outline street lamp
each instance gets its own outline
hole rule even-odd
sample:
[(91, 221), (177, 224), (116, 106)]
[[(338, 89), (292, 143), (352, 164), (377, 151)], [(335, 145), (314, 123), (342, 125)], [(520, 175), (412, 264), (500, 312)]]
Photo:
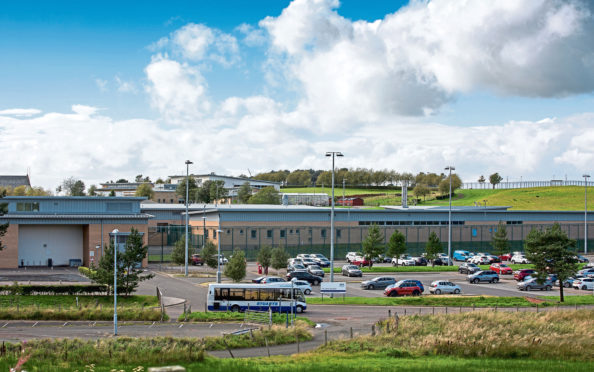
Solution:
[(588, 235), (587, 230), (587, 188), (588, 178), (590, 178), (590, 175), (586, 174), (583, 175), (585, 182), (585, 203), (584, 224), (585, 228), (584, 237), (584, 254), (587, 254), (587, 239)]
[(185, 276), (188, 277), (188, 217), (189, 219), (188, 210), (189, 188), (189, 165), (194, 163), (191, 161), (186, 159), (185, 163), (187, 168), (186, 181), (186, 185), (185, 210), (186, 214), (185, 215)]
[(204, 204), (203, 209), (203, 218), (202, 216), (203, 222), (203, 243), (202, 247), (203, 249), (205, 248), (206, 236), (206, 215), (205, 217), (206, 204)]
[(334, 282), (334, 239), (334, 209), (335, 205), (334, 196), (334, 191), (335, 169), (335, 156), (341, 157), (345, 156), (340, 152), (326, 152), (325, 157), (332, 157), (332, 187), (331, 210), (331, 223), (330, 232), (331, 236), (330, 247), (330, 282)]
[(455, 170), (455, 167), (450, 165), (444, 169), (449, 171), (449, 202), (448, 223), (448, 265), (452, 264), (451, 255), (451, 238), (452, 232), (451, 211), (451, 207), (452, 183), (451, 174), (452, 170)]
[(114, 236), (114, 315), (113, 319), (114, 327), (114, 336), (117, 336), (117, 250), (117, 246), (118, 242), (117, 235), (120, 231), (117, 229), (115, 229), (111, 232)]
[(221, 233), (224, 231), (220, 229), (220, 216), (219, 218), (219, 229), (216, 230), (217, 234), (218, 245), (217, 264), (217, 272), (216, 276), (217, 280), (217, 283), (221, 283), (221, 273), (220, 269), (221, 257)]

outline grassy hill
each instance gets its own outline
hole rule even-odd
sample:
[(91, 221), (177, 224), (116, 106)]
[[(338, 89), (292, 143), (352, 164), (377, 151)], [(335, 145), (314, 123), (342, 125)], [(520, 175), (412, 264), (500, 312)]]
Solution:
[[(546, 187), (500, 190), (484, 189), (458, 190), (452, 201), (453, 206), (473, 206), (475, 202), (483, 204), (485, 200), (488, 206), (508, 206), (516, 210), (584, 210), (584, 188), (577, 186), (561, 186), (559, 187)], [(365, 204), (369, 206), (388, 205), (400, 205), (401, 199), (395, 190), (346, 189), (345, 195), (376, 194), (378, 196), (368, 196), (364, 198)], [(435, 199), (436, 194), (426, 196), (426, 201), (422, 201), (419, 205), (431, 205), (448, 206), (448, 200), (439, 200)], [(314, 188), (285, 188), (282, 192), (314, 192)], [(332, 193), (329, 188), (317, 188), (316, 192)], [(342, 188), (336, 188), (334, 194), (338, 197), (342, 196)], [(594, 209), (594, 195), (588, 209)]]

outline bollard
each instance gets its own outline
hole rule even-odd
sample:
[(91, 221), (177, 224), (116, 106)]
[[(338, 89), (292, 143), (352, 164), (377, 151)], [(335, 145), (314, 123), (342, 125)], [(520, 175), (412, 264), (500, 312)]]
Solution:
[(536, 305), (536, 311), (538, 314), (539, 311), (539, 307), (537, 303)]
[(448, 308), (446, 305), (445, 310), (445, 314), (448, 314)]
[(299, 336), (297, 332), (297, 328), (295, 328), (295, 335), (297, 343), (297, 353), (301, 352), (300, 351), (300, 347)]
[(325, 329), (324, 332), (324, 344), (327, 345), (327, 340), (328, 342), (327, 335), (327, 329)]
[(516, 308), (516, 312), (519, 312), (519, 307), (517, 304)]
[(395, 318), (395, 332), (398, 332), (399, 324), (399, 318), (397, 315)]
[(404, 310), (404, 315), (406, 315), (406, 307)]
[(391, 316), (391, 309), (388, 309), (388, 318), (392, 317)]
[(435, 307), (433, 307), (432, 310), (432, 315), (435, 315)]
[(421, 312), (422, 308), (419, 308), (419, 314), (421, 314)]
[(354, 328), (350, 327), (350, 338), (353, 339), (353, 329)]

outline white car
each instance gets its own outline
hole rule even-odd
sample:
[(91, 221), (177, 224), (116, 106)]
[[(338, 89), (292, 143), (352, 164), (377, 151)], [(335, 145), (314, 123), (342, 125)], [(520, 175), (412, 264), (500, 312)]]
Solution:
[(433, 294), (450, 293), (454, 294), (458, 294), (461, 292), (461, 288), (457, 285), (451, 282), (442, 280), (440, 281), (436, 281), (432, 282), (429, 288), (429, 292)]
[(306, 281), (302, 280), (297, 280), (295, 277), (292, 281), (294, 287), (296, 288), (300, 288), (305, 295), (307, 295), (311, 294), (312, 290), (312, 288), (310, 284)]
[(511, 259), (512, 264), (528, 264), (531, 262), (523, 255), (514, 255)]
[(490, 262), (489, 257), (476, 255), (477, 256), (472, 257), (469, 262), (479, 265), (483, 265), (490, 264)]
[(404, 255), (399, 258), (394, 257), (391, 262), (393, 266), (399, 265), (402, 266), (415, 266), (415, 261), (412, 257), (405, 255)]
[(359, 256), (359, 253), (357, 252), (348, 252), (346, 256), (346, 261), (350, 263), (352, 261), (358, 256)]
[(574, 289), (590, 290), (594, 290), (594, 278), (581, 278), (574, 280), (574, 281), (572, 285)]
[(219, 257), (219, 263), (222, 265), (224, 265), (228, 263), (228, 259), (221, 254)]

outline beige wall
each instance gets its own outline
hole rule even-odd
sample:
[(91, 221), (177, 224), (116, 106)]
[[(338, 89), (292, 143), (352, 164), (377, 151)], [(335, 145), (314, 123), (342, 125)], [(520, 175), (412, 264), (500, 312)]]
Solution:
[(0, 268), (14, 268), (18, 267), (18, 238), (19, 236), (18, 225), (14, 224), (10, 224), (8, 228), (6, 233), (1, 241), (4, 248), (0, 253)]

